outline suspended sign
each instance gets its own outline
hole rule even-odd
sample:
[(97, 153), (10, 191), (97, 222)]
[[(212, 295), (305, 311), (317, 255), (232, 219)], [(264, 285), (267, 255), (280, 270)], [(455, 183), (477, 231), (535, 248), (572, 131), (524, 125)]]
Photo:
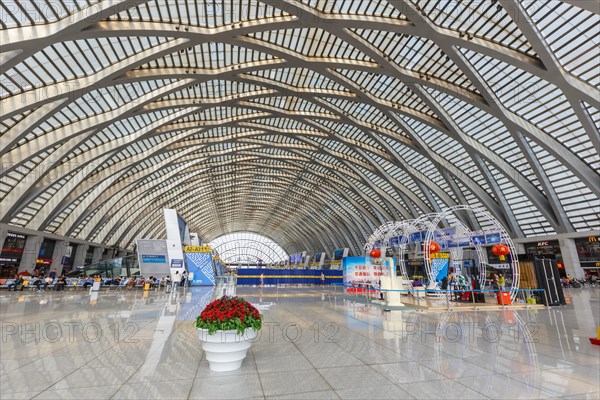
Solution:
[(211, 251), (211, 247), (209, 246), (185, 246), (184, 249), (185, 252), (190, 252), (190, 253), (194, 252), (199, 253), (210, 253)]

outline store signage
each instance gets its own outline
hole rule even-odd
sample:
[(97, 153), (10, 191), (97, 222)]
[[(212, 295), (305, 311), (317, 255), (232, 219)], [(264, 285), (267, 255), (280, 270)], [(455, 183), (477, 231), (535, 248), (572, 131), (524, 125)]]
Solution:
[(183, 268), (183, 260), (181, 259), (172, 259), (171, 262), (170, 268)]
[(510, 264), (489, 264), (489, 266), (494, 268), (497, 269), (510, 269)]
[(8, 232), (7, 235), (7, 237), (12, 237), (20, 239), (26, 239), (26, 236), (21, 234), (11, 233), (13, 232)]
[(537, 242), (537, 247), (546, 247), (550, 246), (550, 243), (547, 241), (543, 241), (541, 242)]
[(166, 263), (166, 256), (164, 255), (141, 255), (142, 259), (142, 263)]
[(430, 258), (435, 259), (449, 259), (451, 254), (443, 252), (439, 252), (437, 253), (430, 254)]
[(37, 265), (38, 264), (47, 265), (51, 265), (53, 260), (48, 258), (40, 258), (36, 260)]
[(18, 261), (18, 259), (14, 258), (0, 258), (0, 262), (9, 262), (14, 263)]
[(600, 268), (600, 261), (580, 261), (580, 264), (582, 268)]
[(185, 246), (184, 249), (185, 252), (189, 252), (204, 253), (210, 253), (211, 251), (211, 247), (209, 246)]
[(597, 237), (593, 236), (589, 236), (591, 237), (588, 237), (588, 242), (598, 242), (598, 241)]

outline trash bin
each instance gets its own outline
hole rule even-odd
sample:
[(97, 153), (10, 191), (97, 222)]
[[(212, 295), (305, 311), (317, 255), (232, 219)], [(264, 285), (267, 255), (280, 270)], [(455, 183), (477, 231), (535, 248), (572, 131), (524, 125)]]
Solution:
[(150, 283), (145, 283), (144, 286), (144, 291), (146, 291), (150, 290)]
[(497, 295), (498, 304), (501, 305), (511, 305), (511, 302), (510, 293), (506, 292), (498, 292)]

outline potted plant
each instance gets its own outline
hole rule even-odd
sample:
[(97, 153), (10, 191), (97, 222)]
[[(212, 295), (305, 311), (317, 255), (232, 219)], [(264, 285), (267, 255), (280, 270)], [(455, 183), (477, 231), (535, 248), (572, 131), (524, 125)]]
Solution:
[(232, 371), (240, 368), (253, 339), (255, 339), (262, 326), (262, 316), (255, 307), (242, 298), (225, 296), (213, 301), (207, 305), (197, 318), (195, 324), (211, 370), (216, 371)]

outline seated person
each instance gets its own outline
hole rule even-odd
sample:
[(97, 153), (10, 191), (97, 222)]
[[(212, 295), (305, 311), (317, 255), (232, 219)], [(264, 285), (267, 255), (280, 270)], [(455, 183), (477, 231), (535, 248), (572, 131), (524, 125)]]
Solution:
[(136, 279), (133, 277), (131, 277), (128, 281), (126, 285), (127, 290), (128, 289), (132, 289), (135, 285), (136, 283)]
[(33, 282), (33, 285), (35, 285), (38, 291), (41, 291), (41, 286), (43, 283), (43, 279), (41, 278), (35, 278)]
[(448, 288), (448, 284), (449, 280), (446, 276), (442, 278), (441, 283), (441, 287), (440, 285), (441, 290), (447, 290)]
[(62, 291), (64, 290), (67, 283), (66, 281), (66, 277), (63, 275), (64, 276), (60, 276), (57, 281), (54, 288), (57, 291)]
[(422, 287), (423, 285), (420, 279), (416, 278), (415, 279), (412, 283), (412, 286), (415, 287)]
[(10, 291), (11, 289), (15, 291), (19, 290), (22, 291), (23, 291), (24, 287), (23, 282), (24, 284), (24, 281), (22, 277), (17, 275), (18, 276), (15, 276), (13, 283), (8, 284), (8, 290)]
[(92, 286), (93, 285), (92, 278), (89, 276), (87, 276), (84, 281), (83, 286), (84, 289), (86, 289)]
[(44, 280), (44, 284), (43, 290), (45, 291), (47, 288), (47, 286), (52, 284), (54, 280), (54, 279), (49, 276), (47, 276)]

